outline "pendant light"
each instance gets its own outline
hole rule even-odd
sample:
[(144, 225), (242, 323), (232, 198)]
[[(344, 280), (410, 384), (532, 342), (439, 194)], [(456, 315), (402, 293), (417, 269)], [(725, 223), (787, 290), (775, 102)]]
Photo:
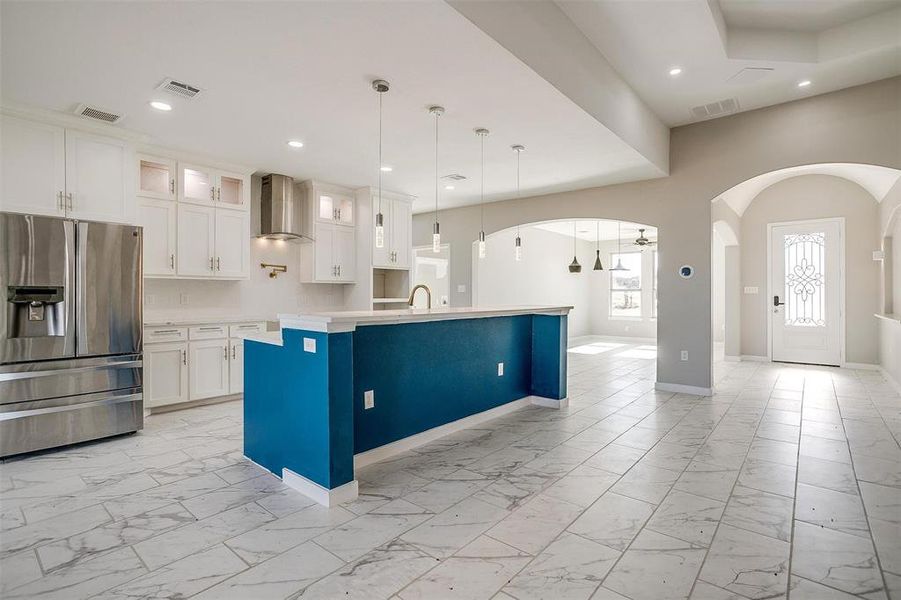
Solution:
[(574, 245), (574, 255), (572, 263), (568, 267), (570, 273), (580, 273), (582, 268), (578, 262), (576, 257), (577, 247), (577, 237), (576, 233), (577, 226), (577, 222), (574, 221), (573, 226), (574, 233), (573, 237)]
[(478, 240), (478, 255), (479, 259), (483, 259), (487, 256), (486, 241), (486, 237), (484, 229), (484, 138), (489, 135), (489, 130), (483, 128), (479, 128), (474, 131), (480, 138), (481, 161), (480, 186), (480, 230)]
[[(520, 155), (525, 149), (524, 145), (517, 144), (510, 147), (516, 154), (516, 164), (517, 168), (516, 173), (516, 196), (518, 200), (520, 197)], [(517, 234), (515, 239), (514, 252), (514, 257), (516, 261), (522, 261), (522, 246), (520, 234), (520, 226), (517, 224)]]
[(378, 173), (378, 210), (375, 221), (375, 248), (384, 248), (384, 223), (383, 215), (381, 211), (382, 189), (382, 173), (383, 169), (382, 160), (382, 95), (389, 90), (389, 82), (379, 79), (372, 81), (372, 88), (378, 93), (379, 103), (378, 151), (379, 170)]
[(622, 264), (621, 257), (621, 222), (618, 221), (618, 252), (617, 261), (616, 265), (610, 268), (610, 271), (627, 271), (628, 269)]
[(603, 270), (602, 262), (600, 258), (599, 241), (599, 226), (600, 222), (598, 220), (596, 223), (596, 259), (592, 270), (599, 271)]
[(441, 249), (440, 228), (438, 218), (439, 186), (438, 140), (438, 125), (439, 117), (444, 114), (445, 110), (442, 106), (432, 106), (428, 109), (429, 113), (435, 117), (435, 219), (433, 227), (432, 249), (434, 253), (440, 253)]

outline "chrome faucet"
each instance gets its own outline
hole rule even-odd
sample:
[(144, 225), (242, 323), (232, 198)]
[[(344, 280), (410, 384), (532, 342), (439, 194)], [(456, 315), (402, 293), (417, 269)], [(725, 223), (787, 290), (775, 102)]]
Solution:
[(414, 298), (417, 290), (422, 289), (426, 290), (427, 298), (427, 308), (431, 310), (431, 292), (428, 286), (424, 284), (416, 284), (411, 291), (408, 300), (408, 305), (412, 307), (414, 303)]

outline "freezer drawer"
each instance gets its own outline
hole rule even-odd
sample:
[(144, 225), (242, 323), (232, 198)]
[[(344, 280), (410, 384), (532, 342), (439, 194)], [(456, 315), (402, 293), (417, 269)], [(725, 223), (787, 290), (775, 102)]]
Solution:
[(143, 427), (143, 400), (140, 388), (58, 398), (48, 400), (0, 405), (0, 457), (2, 457), (137, 431)]
[(142, 355), (136, 354), (123, 356), (65, 360), (0, 366), (0, 406), (25, 402), (133, 388), (142, 387), (143, 371)]

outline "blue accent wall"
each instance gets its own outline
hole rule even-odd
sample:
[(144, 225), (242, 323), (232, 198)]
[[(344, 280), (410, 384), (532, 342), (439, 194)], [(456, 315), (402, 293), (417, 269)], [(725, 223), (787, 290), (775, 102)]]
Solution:
[[(285, 329), (283, 347), (245, 340), (244, 443), (244, 455), (281, 477), (283, 467), (287, 468), (327, 488), (333, 488), (353, 480), (352, 349), (351, 333), (331, 334)], [(316, 339), (317, 353), (303, 352), (303, 337)]]
[[(359, 453), (530, 395), (532, 372), (532, 315), (358, 327), (354, 333), (354, 450)], [(363, 410), (363, 392), (374, 389), (375, 408)], [(497, 376), (497, 362), (504, 362), (504, 377)]]
[[(350, 333), (326, 333), (283, 329), (283, 346), (245, 340), (244, 455), (278, 475), (286, 468), (330, 490), (353, 480), (354, 455), (499, 406), (532, 395), (556, 399), (566, 398), (566, 360), (567, 324), (565, 316), (521, 315), (514, 316), (363, 326)], [(364, 411), (364, 391), (374, 390), (375, 407)], [(316, 340), (316, 353), (303, 351), (303, 338)], [(498, 362), (504, 362), (504, 376), (497, 376)]]

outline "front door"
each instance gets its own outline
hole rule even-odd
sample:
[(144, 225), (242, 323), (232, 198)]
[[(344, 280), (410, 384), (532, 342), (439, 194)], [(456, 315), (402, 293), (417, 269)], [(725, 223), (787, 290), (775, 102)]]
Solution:
[(839, 220), (818, 220), (814, 221), (771, 225), (771, 242), (770, 296), (768, 306), (771, 318), (772, 360), (777, 361), (840, 366), (842, 358), (842, 309), (841, 305), (843, 229), (843, 222)]

